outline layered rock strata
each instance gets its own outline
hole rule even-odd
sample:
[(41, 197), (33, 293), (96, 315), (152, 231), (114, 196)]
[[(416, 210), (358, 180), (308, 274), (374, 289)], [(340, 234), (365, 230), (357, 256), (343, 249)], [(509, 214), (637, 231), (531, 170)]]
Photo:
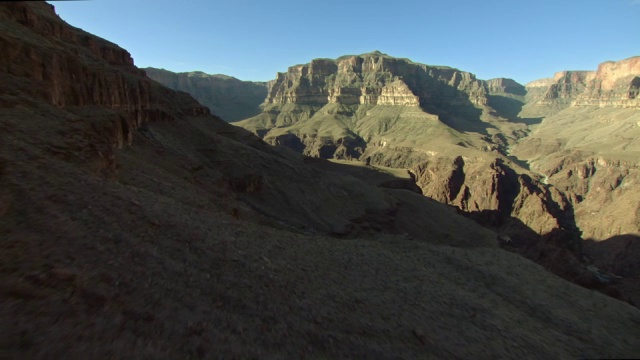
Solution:
[(532, 94), (530, 102), (542, 107), (551, 105), (555, 102), (562, 102), (569, 106), (583, 106), (633, 108), (640, 108), (640, 102), (638, 96), (640, 89), (640, 57), (634, 57), (616, 62), (612, 61), (601, 63), (596, 71), (564, 71), (556, 73), (552, 79), (537, 80), (526, 85), (528, 92)]
[(486, 104), (486, 90), (483, 83), (477, 80), (473, 74), (446, 67), (437, 67), (414, 63), (406, 59), (399, 59), (377, 52), (355, 56), (345, 56), (336, 60), (326, 59), (315, 59), (309, 64), (290, 67), (286, 73), (278, 73), (275, 80), (269, 83), (269, 91), (265, 103), (270, 104), (284, 104), (291, 103), (313, 105), (322, 105), (330, 103), (338, 103), (346, 105), (391, 105), (414, 106), (427, 103), (436, 105), (459, 103)]
[(625, 108), (640, 108), (640, 57), (634, 57), (616, 62), (611, 61), (600, 64), (593, 78), (589, 83), (584, 92), (577, 97), (573, 105), (576, 106), (600, 106), (598, 107), (611, 106)]

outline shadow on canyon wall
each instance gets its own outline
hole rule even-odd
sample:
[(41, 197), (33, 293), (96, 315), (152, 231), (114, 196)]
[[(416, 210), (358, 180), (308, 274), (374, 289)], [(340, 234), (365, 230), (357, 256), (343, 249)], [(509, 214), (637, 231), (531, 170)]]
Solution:
[(631, 276), (640, 277), (640, 247), (640, 236), (629, 234), (617, 235), (605, 240), (598, 241), (591, 239), (587, 239), (584, 246), (585, 254), (594, 261), (595, 265), (605, 270), (620, 276)]
[(492, 128), (496, 128), (494, 125), (481, 121), (482, 110), (476, 107), (469, 98), (468, 94), (451, 87), (450, 91), (458, 93), (454, 104), (448, 104), (443, 101), (434, 104), (423, 101), (421, 104), (422, 109), (429, 113), (437, 115), (442, 122), (448, 126), (462, 133), (469, 132), (478, 133), (482, 135), (489, 135), (488, 129)]
[(416, 185), (415, 181), (410, 173), (406, 170), (406, 177), (400, 177), (395, 175), (403, 171), (400, 170), (395, 174), (376, 166), (366, 165), (366, 160), (365, 162), (349, 164), (330, 161), (322, 158), (310, 157), (305, 156), (303, 161), (307, 164), (312, 166), (317, 169), (324, 171), (329, 171), (352, 176), (361, 180), (370, 185), (393, 189), (404, 189), (422, 195), (422, 190)]
[(588, 259), (599, 269), (610, 274), (611, 281), (615, 282), (617, 287), (623, 292), (634, 305), (640, 306), (640, 260), (640, 236), (632, 234), (623, 234), (614, 236), (608, 239), (599, 241), (588, 239), (584, 242), (584, 252)]
[(490, 95), (488, 98), (488, 105), (500, 113), (498, 114), (504, 116), (511, 121), (517, 123), (522, 123), (528, 125), (535, 125), (541, 123), (542, 119), (541, 117), (535, 118), (523, 118), (519, 116), (524, 104), (524, 102), (514, 98), (498, 95)]

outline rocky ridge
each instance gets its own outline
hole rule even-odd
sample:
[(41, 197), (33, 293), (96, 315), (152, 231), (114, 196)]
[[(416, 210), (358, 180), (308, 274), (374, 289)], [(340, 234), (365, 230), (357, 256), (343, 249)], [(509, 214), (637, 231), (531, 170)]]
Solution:
[(162, 69), (150, 68), (143, 68), (147, 76), (174, 90), (187, 92), (202, 104), (208, 107), (212, 113), (229, 122), (241, 120), (261, 113), (260, 105), (264, 100), (267, 94), (267, 84), (263, 82), (242, 81), (226, 75), (212, 75), (197, 71), (191, 72), (176, 73)]
[[(55, 14), (41, 7), (3, 6), (0, 10), (5, 18), (12, 18), (19, 25), (31, 29), (26, 40), (19, 32), (9, 29), (0, 39), (0, 45), (4, 54), (0, 62), (0, 73), (7, 90), (3, 93), (0, 102), (5, 109), (15, 107), (14, 103), (21, 95), (43, 100), (56, 107), (68, 107), (78, 111), (75, 116), (82, 118), (87, 115), (82, 110), (89, 106), (98, 106), (104, 109), (102, 116), (108, 117), (112, 121), (99, 121), (100, 115), (88, 121), (88, 125), (75, 127), (86, 134), (85, 139), (78, 139), (76, 149), (82, 158), (89, 158), (96, 171), (115, 172), (114, 150), (130, 145), (137, 128), (151, 119), (173, 119), (179, 116), (201, 116), (209, 113), (207, 109), (196, 102), (186, 94), (176, 94), (171, 101), (161, 103), (153, 100), (157, 98), (168, 98), (170, 93), (167, 89), (153, 86), (151, 80), (144, 77), (144, 72), (133, 66), (133, 60), (127, 51), (110, 42), (79, 31), (61, 22)], [(71, 44), (68, 51), (60, 51), (57, 41), (65, 41)], [(110, 66), (114, 71), (95, 71), (102, 66)]]
[(542, 112), (554, 105), (562, 104), (562, 108), (571, 107), (599, 107), (636, 108), (640, 107), (638, 97), (640, 86), (640, 57), (634, 57), (615, 62), (611, 61), (601, 63), (596, 71), (564, 71), (556, 73), (553, 78), (537, 80), (525, 85), (528, 93), (527, 106), (539, 107)]
[[(260, 135), (269, 143), (278, 143), (278, 136), (301, 133), (307, 135), (306, 139), (314, 139), (318, 131), (298, 130), (295, 125), (284, 133), (276, 130), (270, 133), (271, 129), (290, 126), (302, 121), (310, 128), (325, 127), (323, 115), (328, 115), (341, 123), (340, 116), (352, 118), (366, 117), (367, 112), (378, 106), (414, 107), (427, 106), (443, 114), (448, 113), (447, 119), (454, 122), (457, 113), (463, 113), (476, 105), (487, 104), (486, 87), (471, 74), (447, 67), (437, 67), (414, 63), (406, 59), (397, 59), (378, 52), (356, 56), (345, 56), (335, 60), (327, 59), (317, 59), (308, 64), (290, 67), (286, 73), (278, 73), (276, 79), (270, 82), (263, 113), (241, 125), (254, 131), (259, 128)], [(345, 124), (336, 124), (342, 129), (336, 129), (326, 140), (334, 143), (348, 139), (355, 144), (368, 134), (356, 135), (352, 126)], [(301, 142), (313, 152), (313, 147)], [(362, 150), (352, 149), (361, 154)]]
[(633, 57), (628, 59), (615, 62), (610, 61), (600, 64), (593, 78), (583, 93), (578, 96), (573, 104), (575, 106), (612, 106), (626, 108), (640, 108), (640, 57)]

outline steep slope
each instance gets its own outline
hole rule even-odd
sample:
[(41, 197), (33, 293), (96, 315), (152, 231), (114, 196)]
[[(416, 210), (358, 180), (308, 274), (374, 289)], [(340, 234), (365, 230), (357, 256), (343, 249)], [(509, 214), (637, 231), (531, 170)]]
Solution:
[(226, 75), (212, 75), (197, 71), (195, 72), (176, 73), (163, 69), (143, 68), (147, 76), (174, 90), (187, 92), (202, 104), (208, 107), (212, 113), (229, 122), (245, 119), (256, 115), (261, 112), (260, 106), (267, 94), (267, 84), (262, 82), (242, 81)]
[(496, 248), (494, 234), (451, 212), (442, 205), (408, 191), (379, 188), (309, 166), (295, 154), (270, 147), (244, 130), (229, 126), (185, 94), (172, 91), (145, 77), (124, 49), (63, 23), (45, 2), (0, 3), (0, 47), (7, 56), (0, 58), (0, 235), (0, 352), (8, 358), (57, 358), (366, 357), (635, 357), (640, 351), (639, 309), (565, 282), (527, 260)]

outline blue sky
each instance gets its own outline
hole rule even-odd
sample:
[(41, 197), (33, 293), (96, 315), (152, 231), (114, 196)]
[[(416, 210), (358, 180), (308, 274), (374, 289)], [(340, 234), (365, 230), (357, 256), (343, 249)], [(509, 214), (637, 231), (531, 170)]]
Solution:
[(298, 0), (153, 0), (52, 1), (59, 16), (72, 25), (109, 40), (128, 50), (139, 67), (153, 66), (178, 72), (198, 70), (213, 74), (222, 73), (244, 80), (266, 81), (295, 64), (306, 63), (315, 57), (334, 58), (347, 54), (358, 54), (379, 50), (392, 56), (408, 58), (419, 63), (450, 66), (474, 73), (480, 78), (509, 77), (523, 84), (532, 80), (552, 76), (554, 72), (564, 70), (590, 70), (606, 60), (617, 60), (640, 55), (640, 0), (450, 0), (442, 1), (386, 0), (326, 0), (320, 1)]

